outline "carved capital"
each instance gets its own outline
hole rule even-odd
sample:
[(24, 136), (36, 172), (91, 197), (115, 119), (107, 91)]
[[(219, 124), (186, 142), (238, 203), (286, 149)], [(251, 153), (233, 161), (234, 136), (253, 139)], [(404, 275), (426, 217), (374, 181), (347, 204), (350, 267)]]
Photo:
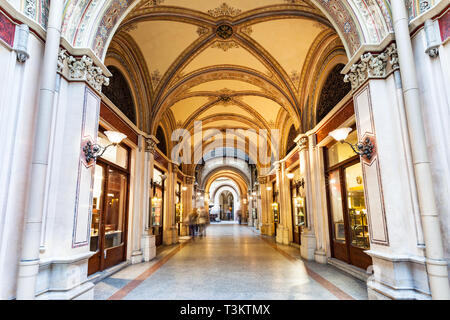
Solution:
[(188, 177), (185, 177), (185, 184), (190, 185), (192, 185), (194, 182), (194, 177), (190, 176), (186, 176)]
[(299, 149), (299, 151), (301, 151), (308, 148), (308, 137), (306, 136), (302, 136), (298, 138), (294, 141), (296, 142)]
[(159, 142), (154, 136), (150, 136), (150, 138), (146, 138), (145, 141), (145, 151), (154, 154), (156, 146)]
[(344, 82), (350, 82), (353, 90), (357, 90), (367, 79), (382, 79), (387, 77), (388, 75), (399, 67), (398, 62), (398, 58), (396, 44), (393, 43), (382, 52), (377, 54), (368, 52), (362, 55), (359, 61), (351, 66), (344, 78)]
[(265, 176), (262, 176), (258, 177), (258, 182), (260, 185), (268, 183), (267, 182), (267, 177)]
[(95, 66), (92, 59), (84, 54), (81, 58), (79, 58), (69, 55), (65, 49), (60, 49), (58, 56), (57, 67), (57, 71), (63, 75), (69, 80), (81, 80), (85, 81), (93, 87), (96, 91), (101, 92), (102, 87), (103, 85), (108, 86), (109, 84), (109, 78), (103, 75), (103, 70), (99, 67)]

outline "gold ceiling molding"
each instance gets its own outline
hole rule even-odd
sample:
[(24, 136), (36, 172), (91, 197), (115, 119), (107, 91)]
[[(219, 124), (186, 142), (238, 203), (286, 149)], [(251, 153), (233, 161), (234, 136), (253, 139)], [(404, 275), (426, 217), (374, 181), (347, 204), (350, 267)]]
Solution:
[(164, 0), (148, 0), (150, 1), (146, 1), (141, 7), (142, 8), (154, 7), (162, 4), (163, 2), (164, 4)]
[(216, 48), (220, 49), (224, 51), (228, 51), (230, 49), (235, 48), (239, 48), (239, 46), (236, 42), (232, 41), (215, 41), (211, 46), (211, 48)]
[(209, 33), (210, 31), (210, 29), (206, 27), (200, 26), (197, 29), (197, 33), (200, 37)]
[(210, 15), (215, 18), (225, 16), (234, 17), (238, 15), (242, 12), (242, 10), (235, 8), (231, 7), (227, 4), (223, 2), (220, 6), (214, 9), (211, 9), (207, 11), (209, 15)]

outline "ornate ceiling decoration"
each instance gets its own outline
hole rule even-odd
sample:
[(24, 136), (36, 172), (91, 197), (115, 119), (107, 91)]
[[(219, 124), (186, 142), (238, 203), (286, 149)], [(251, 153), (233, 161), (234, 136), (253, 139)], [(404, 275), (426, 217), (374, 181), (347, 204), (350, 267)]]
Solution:
[(198, 4), (187, 7), (177, 5), (179, 0), (145, 1), (135, 6), (120, 24), (118, 34), (137, 44), (144, 58), (139, 64), (147, 66), (151, 87), (151, 108), (147, 120), (153, 134), (161, 121), (166, 121), (168, 130), (182, 127), (192, 129), (194, 121), (203, 120), (206, 128), (263, 129), (280, 128), (282, 119), (290, 118), (296, 129), (301, 131), (301, 87), (304, 70), (308, 68), (308, 51), (324, 33), (336, 34), (331, 25), (320, 10), (307, 1), (263, 0), (266, 5), (249, 7), (250, 1), (244, 1), (235, 7), (225, 2), (211, 8), (193, 9)]

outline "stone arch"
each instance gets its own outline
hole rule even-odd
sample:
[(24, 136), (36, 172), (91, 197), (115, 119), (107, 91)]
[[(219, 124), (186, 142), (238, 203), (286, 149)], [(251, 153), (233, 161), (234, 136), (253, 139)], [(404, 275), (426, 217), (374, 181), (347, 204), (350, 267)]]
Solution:
[[(142, 2), (138, 0), (107, 0), (102, 2), (96, 1), (74, 1), (67, 1), (63, 21), (62, 34), (72, 46), (91, 48), (96, 55), (103, 61), (106, 53), (106, 49), (119, 25), (131, 10)], [(337, 0), (310, 0), (326, 17), (338, 33), (344, 44), (348, 57), (352, 56), (363, 43), (378, 43), (392, 30), (392, 26), (389, 2), (380, 0), (368, 0), (364, 1), (354, 0), (341, 1)]]

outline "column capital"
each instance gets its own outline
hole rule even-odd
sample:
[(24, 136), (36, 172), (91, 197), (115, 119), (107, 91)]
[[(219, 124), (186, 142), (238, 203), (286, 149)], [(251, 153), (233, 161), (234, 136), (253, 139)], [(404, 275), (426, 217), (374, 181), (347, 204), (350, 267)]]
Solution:
[(258, 178), (258, 182), (260, 185), (268, 183), (267, 182), (267, 176), (259, 176)]
[(159, 141), (155, 136), (151, 135), (149, 138), (145, 138), (145, 152), (149, 152), (153, 154), (154, 154), (156, 146), (159, 142)]
[(193, 185), (195, 178), (191, 176), (186, 176), (185, 179), (185, 184), (189, 185)]
[(300, 134), (302, 135), (298, 135), (294, 140), (294, 141), (297, 145), (299, 149), (299, 151), (301, 151), (305, 149), (308, 149), (308, 136), (304, 134)]
[(345, 67), (341, 73), (345, 74), (344, 82), (350, 82), (353, 91), (355, 91), (363, 85), (368, 79), (384, 79), (394, 71), (399, 68), (397, 49), (396, 43), (394, 41), (382, 51), (378, 53), (372, 52), (367, 52), (361, 55), (359, 60), (352, 64)]

